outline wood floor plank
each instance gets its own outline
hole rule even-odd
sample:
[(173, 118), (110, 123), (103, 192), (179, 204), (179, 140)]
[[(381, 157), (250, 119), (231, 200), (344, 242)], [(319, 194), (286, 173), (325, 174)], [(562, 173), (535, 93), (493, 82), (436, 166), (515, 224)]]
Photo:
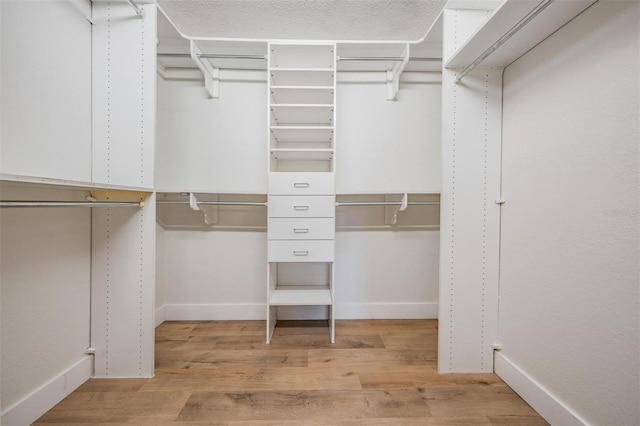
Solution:
[(434, 417), (442, 416), (449, 417), (453, 415), (468, 416), (506, 416), (510, 415), (523, 416), (529, 416), (536, 415), (535, 411), (506, 385), (485, 386), (465, 385), (453, 386), (436, 386), (423, 389), (423, 393)]
[(396, 390), (394, 391), (374, 391), (352, 392), (348, 391), (260, 392), (229, 393), (207, 392), (194, 392), (177, 419), (181, 421), (195, 421), (215, 418), (221, 420), (294, 420), (300, 422), (318, 420), (335, 422), (348, 419), (386, 417), (426, 417), (430, 414), (420, 392), (416, 390)]
[(144, 385), (140, 390), (148, 392), (168, 389), (186, 391), (204, 391), (241, 392), (249, 390), (269, 390), (273, 391), (290, 390), (302, 391), (307, 390), (361, 390), (360, 381), (355, 373), (347, 371), (329, 371), (325, 369), (309, 368), (289, 368), (285, 367), (276, 369), (246, 368), (239, 366), (235, 369), (163, 369), (156, 372), (156, 376)]
[(345, 369), (352, 369), (355, 371), (380, 371), (390, 367), (413, 366), (430, 366), (435, 367), (436, 363), (436, 354), (427, 352), (406, 350), (371, 349), (367, 350), (355, 349), (317, 349), (313, 350), (309, 350), (309, 367), (337, 367)]
[(291, 367), (306, 367), (308, 363), (308, 350), (262, 350), (254, 349), (252, 350), (196, 350), (188, 351), (184, 350), (158, 351), (155, 360), (155, 369), (171, 368), (169, 369), (194, 368), (235, 368), (239, 365), (264, 368)]
[(265, 321), (193, 321), (165, 322), (156, 329), (156, 376), (150, 379), (91, 379), (40, 419), (36, 424), (80, 425), (231, 426), (406, 426), (421, 425), (432, 426), (547, 425), (544, 421), (495, 374), (437, 374), (437, 320), (350, 320), (336, 322), (336, 344), (330, 344), (327, 321), (279, 321), (271, 345), (264, 342)]
[(61, 403), (41, 417), (35, 424), (60, 423), (72, 424), (76, 423), (119, 422), (137, 424), (147, 424), (173, 420), (180, 412), (192, 393), (174, 390), (162, 392), (73, 392)]

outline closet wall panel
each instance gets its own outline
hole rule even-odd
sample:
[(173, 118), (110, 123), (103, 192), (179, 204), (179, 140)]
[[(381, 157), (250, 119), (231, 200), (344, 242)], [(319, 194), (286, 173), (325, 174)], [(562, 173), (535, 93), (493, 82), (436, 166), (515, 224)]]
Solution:
[(640, 62), (639, 37), (640, 7), (637, 1), (600, 1), (507, 68), (504, 75), (504, 114), (503, 189), (506, 202), (502, 209), (502, 242), (499, 335), (503, 348), (498, 354), (497, 374), (515, 366), (531, 383), (518, 391), (539, 387), (562, 406), (569, 417), (549, 417), (548, 405), (536, 408), (553, 424), (636, 424), (640, 422), (639, 301), (639, 137), (640, 94), (638, 83)]
[(386, 101), (386, 85), (367, 83), (339, 83), (337, 91), (337, 111), (336, 138), (337, 142), (336, 165), (336, 193), (374, 193), (415, 192), (438, 193), (441, 187), (441, 166), (440, 134), (441, 122), (441, 86), (438, 72), (433, 74), (438, 77), (431, 83), (401, 83), (397, 101)]
[[(167, 81), (158, 78), (157, 171), (156, 187), (162, 191), (177, 191), (243, 193), (267, 193), (267, 188), (266, 107), (266, 80), (235, 82), (222, 82), (220, 99), (209, 99), (201, 81)], [(255, 72), (241, 73), (246, 77), (254, 78)], [(260, 78), (265, 79), (263, 73), (256, 73)]]
[(49, 1), (1, 1), (1, 114), (2, 118), (0, 154), (0, 173), (84, 181), (91, 181), (91, 24), (87, 18), (91, 16), (91, 4), (89, 0), (53, 0)]
[[(0, 213), (0, 263), (2, 343), (1, 375), (2, 379), (1, 409), (4, 415), (25, 398), (84, 360), (92, 358), (84, 353), (90, 345), (91, 214), (90, 209), (58, 208), (34, 208), (30, 209), (3, 209)], [(83, 196), (72, 191), (41, 190), (30, 193), (33, 198), (63, 197), (82, 201)], [(4, 198), (25, 196), (25, 190), (4, 184), (0, 188)], [(11, 424), (8, 417), (3, 417), (3, 423)]]

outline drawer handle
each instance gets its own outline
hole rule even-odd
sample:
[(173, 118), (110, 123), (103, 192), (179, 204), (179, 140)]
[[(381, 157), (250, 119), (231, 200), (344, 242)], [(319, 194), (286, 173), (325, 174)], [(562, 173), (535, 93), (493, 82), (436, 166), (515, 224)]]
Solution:
[(294, 227), (293, 232), (298, 234), (307, 233), (309, 232), (309, 228), (295, 228)]
[(292, 185), (296, 188), (307, 188), (309, 187), (309, 183), (305, 183), (299, 182), (300, 183), (295, 183)]
[(296, 211), (307, 211), (309, 210), (309, 206), (308, 205), (304, 206), (305, 205), (302, 205), (298, 206), (293, 206), (293, 209)]
[(294, 256), (308, 256), (309, 252), (308, 250), (294, 250), (293, 252)]

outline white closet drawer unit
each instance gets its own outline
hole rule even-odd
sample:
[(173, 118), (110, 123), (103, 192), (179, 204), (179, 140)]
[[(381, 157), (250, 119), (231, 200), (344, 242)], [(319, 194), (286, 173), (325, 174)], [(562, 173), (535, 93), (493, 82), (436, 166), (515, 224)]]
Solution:
[(285, 218), (290, 217), (307, 217), (326, 218), (335, 217), (335, 196), (270, 196), (268, 198), (268, 216)]
[(270, 240), (268, 243), (268, 262), (334, 262), (334, 240), (302, 240), (298, 241), (286, 240)]
[(335, 237), (335, 218), (268, 218), (268, 239), (273, 240), (301, 240), (305, 239), (314, 240), (333, 240)]
[(334, 173), (328, 173), (315, 172), (307, 173), (297, 173), (277, 172), (269, 174), (269, 194), (282, 195), (331, 195), (335, 193), (334, 184)]

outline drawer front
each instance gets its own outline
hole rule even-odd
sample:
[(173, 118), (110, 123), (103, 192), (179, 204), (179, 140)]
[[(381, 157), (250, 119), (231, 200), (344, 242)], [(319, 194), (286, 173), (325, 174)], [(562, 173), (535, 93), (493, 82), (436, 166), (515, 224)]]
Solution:
[(269, 178), (269, 194), (276, 195), (335, 195), (334, 182), (334, 177), (333, 173), (291, 173), (281, 172), (279, 173), (270, 173)]
[(273, 240), (302, 240), (306, 239), (313, 240), (333, 240), (335, 237), (335, 218), (268, 218), (268, 239)]
[(268, 217), (279, 217), (283, 218), (288, 217), (309, 218), (313, 217), (320, 218), (324, 217), (327, 218), (335, 217), (335, 196), (270, 196), (268, 198)]
[(334, 240), (302, 240), (298, 241), (284, 240), (270, 240), (268, 243), (268, 262), (334, 262)]

